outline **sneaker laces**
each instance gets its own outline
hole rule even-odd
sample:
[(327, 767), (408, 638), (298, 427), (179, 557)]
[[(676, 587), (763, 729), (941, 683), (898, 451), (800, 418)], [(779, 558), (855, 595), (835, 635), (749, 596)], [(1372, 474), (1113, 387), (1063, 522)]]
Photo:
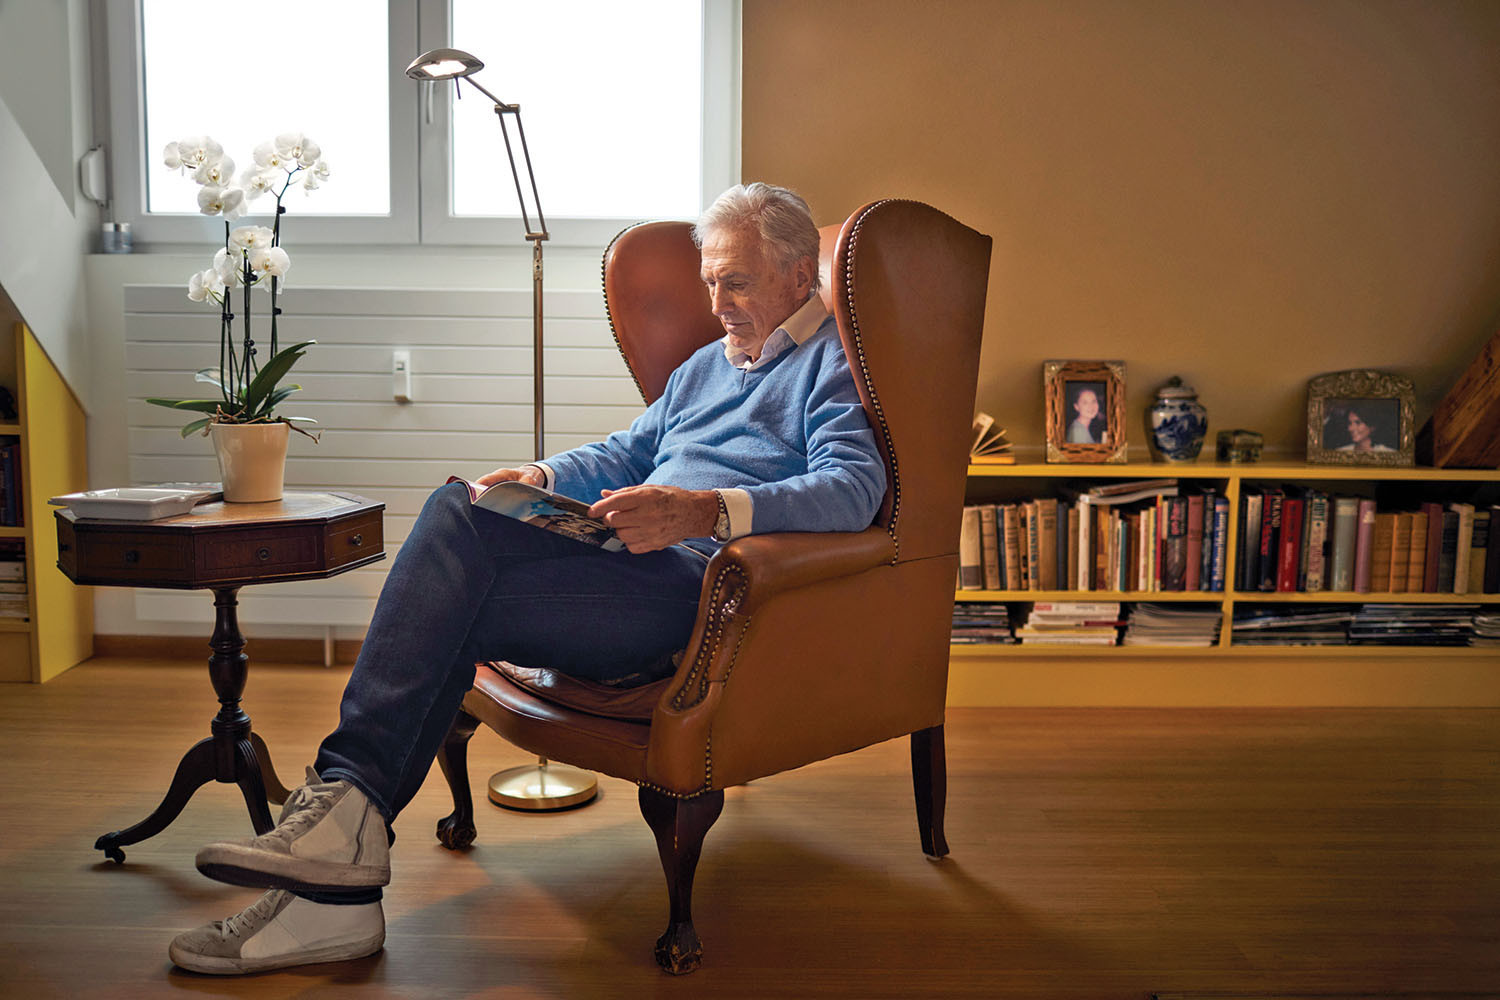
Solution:
[(257, 929), (272, 918), (282, 899), (289, 894), (284, 890), (272, 890), (267, 892), (258, 900), (238, 913), (225, 918), (221, 923), (221, 934), (226, 938), (230, 936), (241, 937), (244, 931)]
[(324, 783), (312, 768), (307, 769), (307, 783), (294, 790), (288, 797), (283, 807), (275, 827), (271, 833), (291, 837), (297, 836), (323, 818), (332, 804), (335, 794), (339, 789), (338, 783)]

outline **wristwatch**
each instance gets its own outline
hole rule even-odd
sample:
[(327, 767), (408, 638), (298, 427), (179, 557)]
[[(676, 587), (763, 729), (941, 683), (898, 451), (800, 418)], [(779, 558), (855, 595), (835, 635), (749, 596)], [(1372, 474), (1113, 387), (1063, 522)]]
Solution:
[(730, 541), (730, 524), (728, 510), (722, 492), (714, 490), (718, 506), (718, 512), (712, 533), (712, 538), (720, 543)]

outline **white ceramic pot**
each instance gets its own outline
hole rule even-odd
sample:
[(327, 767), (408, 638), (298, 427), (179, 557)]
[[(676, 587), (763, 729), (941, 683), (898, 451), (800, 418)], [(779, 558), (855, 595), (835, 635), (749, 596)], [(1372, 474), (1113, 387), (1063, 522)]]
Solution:
[(216, 423), (211, 425), (211, 434), (221, 473), (225, 501), (246, 503), (276, 501), (282, 499), (286, 456), (290, 428), (287, 423), (278, 421), (273, 423), (232, 424)]

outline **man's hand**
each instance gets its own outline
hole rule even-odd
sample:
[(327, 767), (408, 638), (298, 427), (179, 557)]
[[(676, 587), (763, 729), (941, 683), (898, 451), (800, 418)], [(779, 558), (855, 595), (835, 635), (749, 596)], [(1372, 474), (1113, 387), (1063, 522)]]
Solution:
[(711, 536), (718, 513), (718, 500), (713, 490), (686, 490), (678, 487), (655, 485), (639, 485), (617, 490), (605, 490), (601, 492), (603, 498), (591, 506), (590, 515), (604, 520), (615, 532), (630, 552), (639, 554), (664, 548), (688, 538)]
[(518, 481), (537, 487), (543, 487), (545, 477), (540, 469), (532, 465), (528, 465), (520, 468), (503, 468), (497, 469), (480, 477), (475, 481), (479, 485), (487, 487), (503, 481)]

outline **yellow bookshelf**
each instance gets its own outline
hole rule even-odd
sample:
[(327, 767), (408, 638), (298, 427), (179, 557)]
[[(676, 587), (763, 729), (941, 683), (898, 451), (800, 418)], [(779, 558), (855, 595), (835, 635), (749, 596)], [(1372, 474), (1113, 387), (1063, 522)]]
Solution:
[[(1230, 628), (1236, 606), (1282, 604), (1379, 603), (1500, 605), (1500, 594), (1199, 592), (960, 590), (954, 594), (957, 602), (1106, 601), (1208, 604), (1220, 607), (1224, 619), (1217, 645), (1206, 647), (1007, 645), (951, 645), (949, 705), (1274, 706), (1300, 705), (1393, 706), (1500, 706), (1500, 650), (1483, 648), (1358, 646), (1310, 647), (1234, 646)], [(968, 503), (1002, 503), (1054, 495), (1061, 484), (1083, 488), (1112, 480), (1173, 478), (1212, 486), (1230, 502), (1227, 578), (1232, 581), (1240, 495), (1244, 485), (1304, 485), (1402, 503), (1426, 489), (1446, 498), (1500, 503), (1500, 471), (1364, 466), (1316, 466), (1297, 463), (1231, 464), (1206, 460), (1187, 464), (1141, 463), (1106, 465), (1023, 462), (1012, 465), (971, 465), (968, 470)]]
[(22, 525), (0, 527), (0, 538), (23, 538), (26, 550), (29, 620), (0, 619), (0, 682), (41, 682), (52, 678), (92, 655), (92, 597), (90, 589), (77, 587), (57, 570), (57, 540), (49, 497), (86, 488), (85, 413), (29, 329), (17, 322), (9, 332), (9, 342), (0, 331), (0, 346), (14, 357), (15, 390), (20, 412), (19, 422), (0, 423), (0, 436), (17, 436), (21, 443)]

